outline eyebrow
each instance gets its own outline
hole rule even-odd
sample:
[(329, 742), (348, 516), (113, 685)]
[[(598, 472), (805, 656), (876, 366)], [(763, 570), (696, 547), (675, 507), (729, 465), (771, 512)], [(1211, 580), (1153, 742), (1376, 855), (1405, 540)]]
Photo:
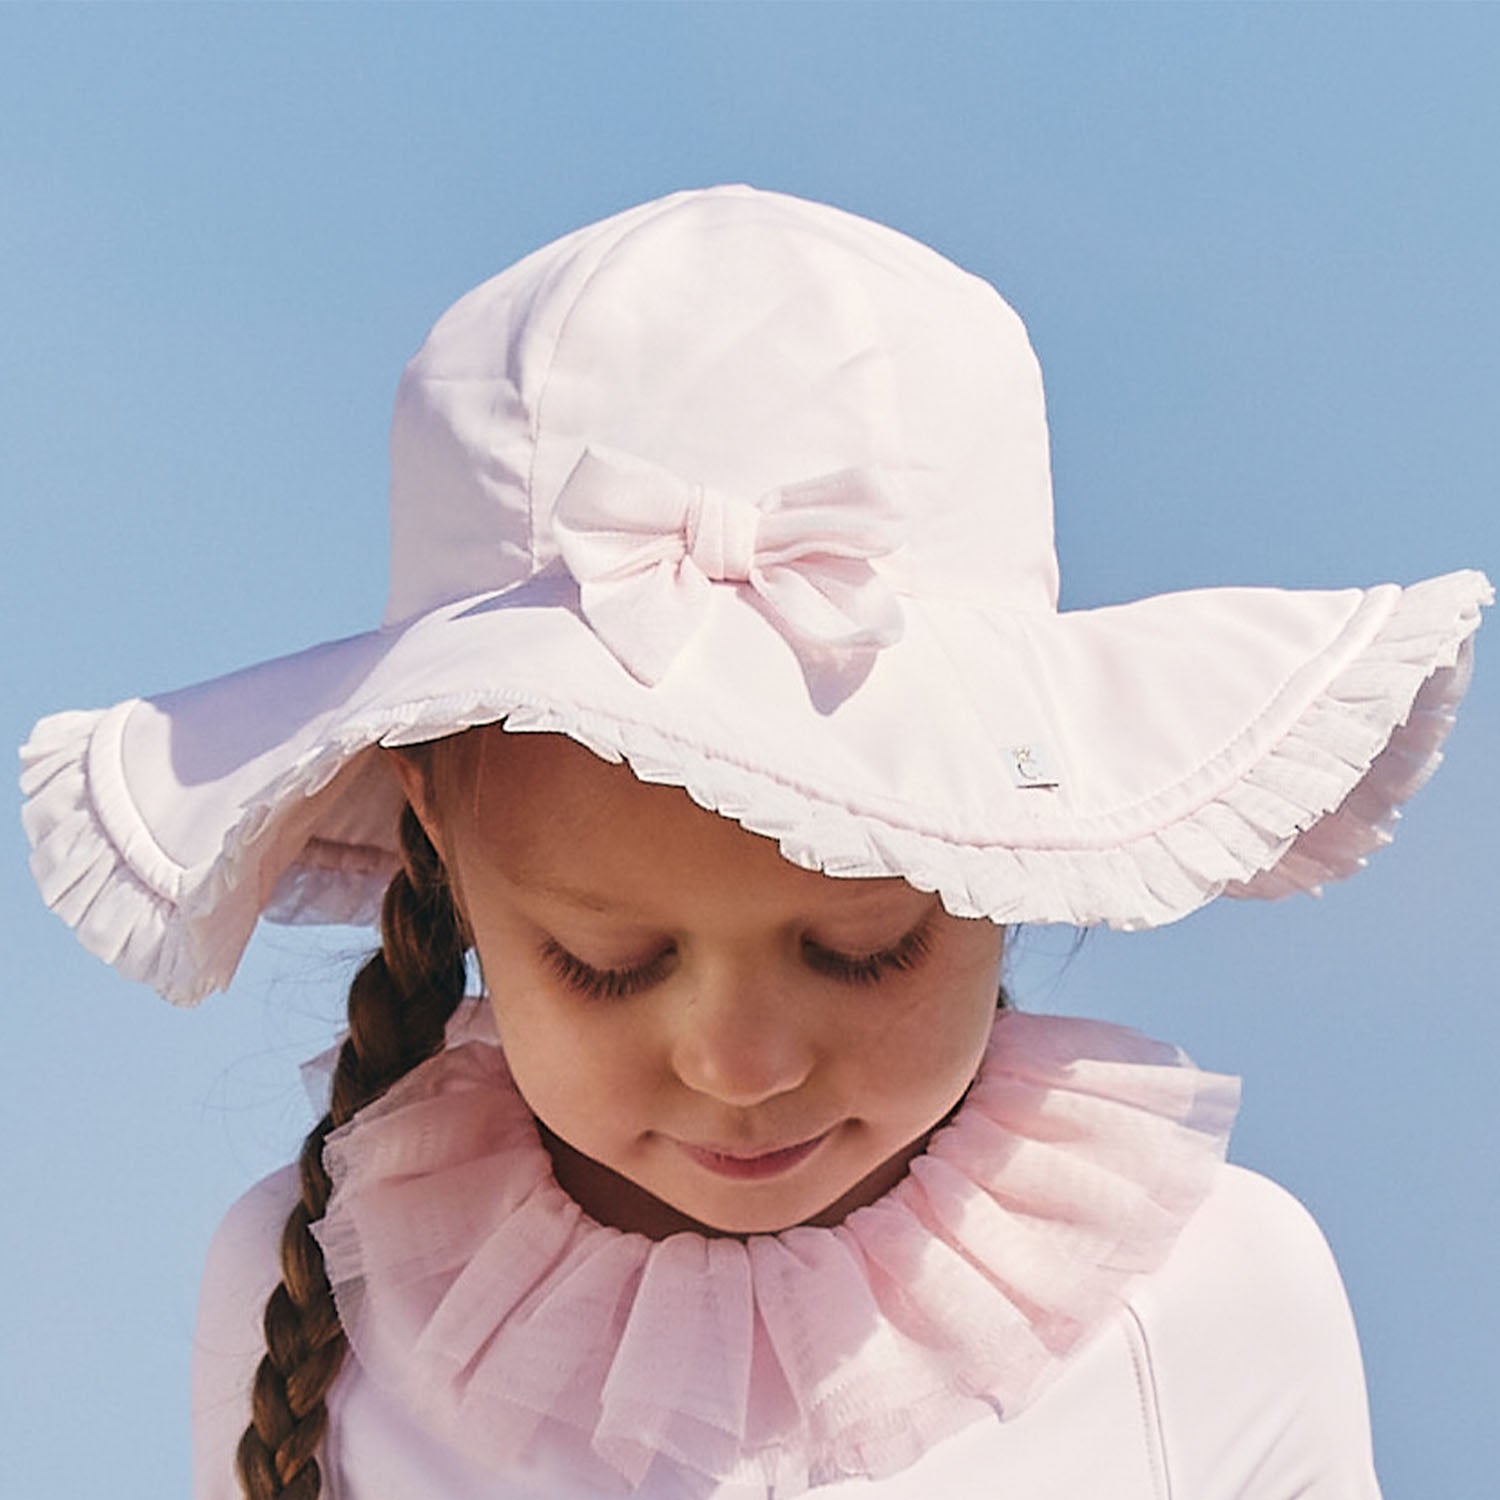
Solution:
[(535, 878), (524, 878), (511, 881), (519, 888), (587, 910), (603, 914), (628, 913), (629, 908), (607, 900), (597, 893), (574, 888)]
[[(644, 914), (627, 902), (606, 898), (602, 893), (559, 883), (528, 872), (510, 878), (510, 883), (527, 892), (563, 902), (581, 909), (601, 914), (643, 918)], [(851, 887), (864, 887), (858, 894), (862, 898), (868, 890), (870, 899), (889, 894), (874, 882), (858, 878), (849, 878), (843, 882)], [(928, 907), (921, 920), (925, 920), (940, 903), (935, 892), (919, 892), (928, 897)]]

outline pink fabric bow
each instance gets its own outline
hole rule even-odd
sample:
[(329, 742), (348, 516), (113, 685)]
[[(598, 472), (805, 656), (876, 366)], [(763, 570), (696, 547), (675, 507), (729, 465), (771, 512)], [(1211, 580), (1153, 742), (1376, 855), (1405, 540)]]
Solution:
[(649, 686), (658, 682), (708, 614), (713, 584), (749, 585), (780, 630), (794, 642), (837, 649), (882, 648), (898, 640), (904, 628), (900, 603), (870, 561), (894, 553), (900, 541), (893, 507), (869, 470), (849, 469), (784, 487), (754, 502), (697, 485), (645, 461), (588, 448), (562, 488), (554, 512), (555, 533), (563, 560), (579, 585), (582, 611), (592, 628), (632, 675)]

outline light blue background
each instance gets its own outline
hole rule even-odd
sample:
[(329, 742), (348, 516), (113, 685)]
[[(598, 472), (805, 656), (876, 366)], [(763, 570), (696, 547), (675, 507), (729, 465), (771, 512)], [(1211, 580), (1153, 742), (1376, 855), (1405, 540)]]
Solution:
[[(833, 202), (912, 232), (997, 283), (1027, 319), (1049, 380), (1066, 604), (1076, 608), (1170, 588), (1233, 582), (1330, 586), (1500, 563), (1500, 314), (1497, 309), (1500, 11), (1492, 6), (622, 6), (0, 8), (0, 504), (4, 514), (4, 735), (19, 744), (37, 715), (178, 685), (373, 624), (384, 600), (385, 421), (398, 370), (439, 311), (469, 286), (558, 233), (669, 189), (739, 179)], [(1126, 1019), (1247, 1080), (1235, 1157), (1282, 1180), (1313, 1208), (1340, 1257), (1366, 1350), (1380, 1466), (1389, 1499), (1485, 1500), (1500, 1473), (1497, 1158), (1500, 666), (1485, 653), (1444, 773), (1416, 801), (1394, 850), (1321, 902), (1219, 906), (1157, 935), (1092, 935), (1068, 966), (1066, 935), (1036, 933), (1015, 977), (1023, 1002)], [(290, 1156), (306, 1123), (293, 1065), (330, 1036), (358, 933), (260, 935), (231, 993), (181, 1015), (86, 956), (34, 895), (14, 823), (0, 871), (9, 993), (3, 1024), (3, 1434), (6, 1494), (157, 1499), (188, 1492), (186, 1379), (197, 1268), (213, 1223), (247, 1182)]]

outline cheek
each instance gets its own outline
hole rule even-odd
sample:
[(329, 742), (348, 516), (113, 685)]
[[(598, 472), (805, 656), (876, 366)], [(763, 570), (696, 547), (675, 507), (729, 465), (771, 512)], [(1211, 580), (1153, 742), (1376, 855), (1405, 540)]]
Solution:
[(936, 1004), (919, 1006), (908, 1020), (896, 1021), (882, 1029), (867, 1047), (864, 1068), (866, 1086), (874, 1098), (886, 1097), (893, 1111), (913, 1112), (914, 1122), (924, 1128), (954, 1104), (974, 1078), (995, 1018), (993, 1003), (980, 1007), (961, 1003), (949, 992)]
[(535, 1109), (537, 1104), (530, 1096), (551, 1079), (562, 1087), (577, 1075), (588, 1057), (579, 1017), (569, 1012), (578, 1008), (560, 1004), (544, 967), (536, 935), (519, 919), (506, 912), (482, 909), (471, 918), (485, 988), (507, 1062), (518, 1085)]
[(872, 1090), (884, 1090), (892, 1106), (920, 1113), (934, 1109), (939, 1116), (955, 1103), (973, 1079), (991, 1032), (997, 1011), (999, 979), (999, 935), (986, 943), (981, 935), (943, 951), (929, 973), (915, 976), (908, 1003), (889, 1009), (873, 1026), (863, 1029), (866, 1083)]
[(509, 985), (491, 987), (491, 1005), (500, 1039), (515, 1085), (530, 1108), (551, 1130), (581, 1150), (602, 1149), (617, 1130), (639, 1115), (651, 1092), (651, 1062), (643, 1053), (641, 1033), (622, 1014), (557, 995), (547, 985), (514, 977)]

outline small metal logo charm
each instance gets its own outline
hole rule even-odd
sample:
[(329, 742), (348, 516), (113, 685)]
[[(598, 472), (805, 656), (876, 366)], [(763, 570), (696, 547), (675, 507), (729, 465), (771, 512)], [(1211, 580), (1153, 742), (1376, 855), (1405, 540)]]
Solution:
[(1006, 754), (1013, 781), (1018, 788), (1052, 788), (1059, 785), (1059, 779), (1052, 767), (1050, 757), (1045, 748), (1034, 743), (1009, 747)]

